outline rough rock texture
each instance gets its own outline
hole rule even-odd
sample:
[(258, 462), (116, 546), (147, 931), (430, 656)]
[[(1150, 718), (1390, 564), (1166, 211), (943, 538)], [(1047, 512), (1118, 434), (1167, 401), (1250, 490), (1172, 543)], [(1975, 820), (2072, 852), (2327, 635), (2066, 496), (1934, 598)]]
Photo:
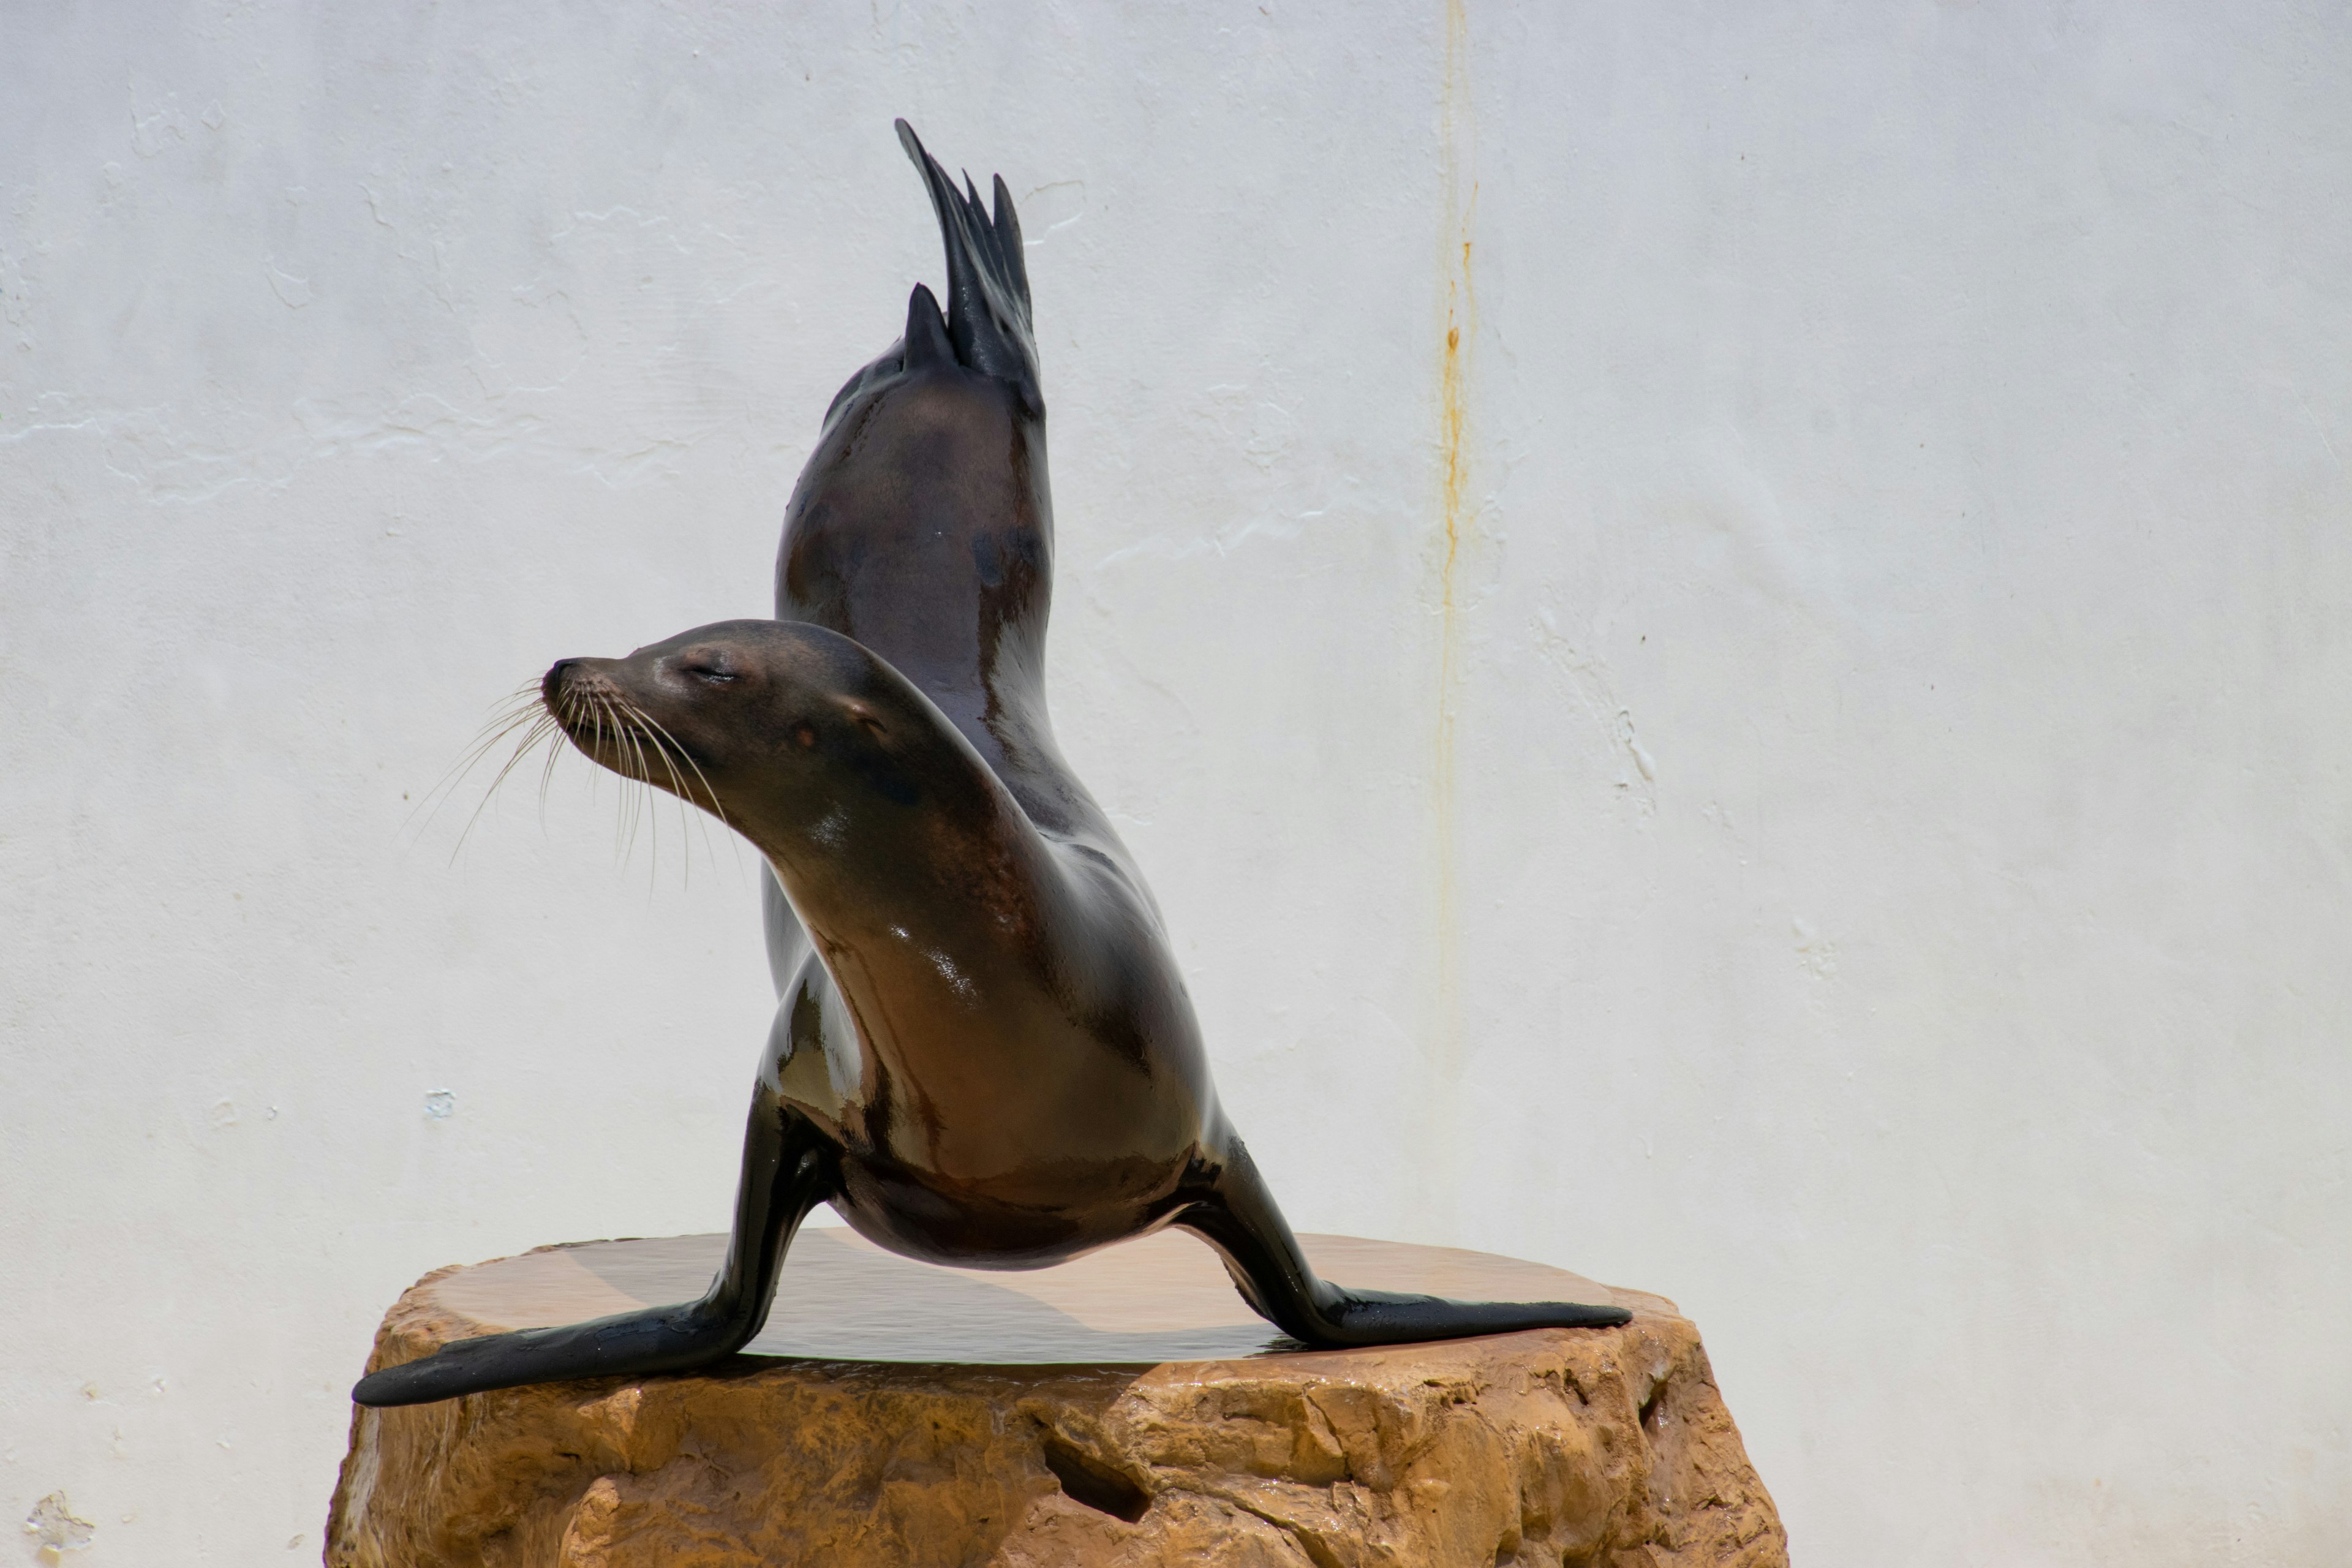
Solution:
[[(1659, 1298), (1619, 1291), (1637, 1317), (1624, 1330), (1540, 1331), (1433, 1345), (1119, 1367), (924, 1365), (872, 1362), (740, 1360), (717, 1374), (567, 1384), (357, 1415), (327, 1532), (332, 1568), (688, 1568), (768, 1564), (985, 1564), (1022, 1568), (1171, 1563), (1294, 1568), (1520, 1563), (1771, 1568), (1788, 1562), (1783, 1531), (1714, 1384), (1696, 1328)], [(420, 1280), (386, 1316), (370, 1365), (396, 1363), (485, 1328), (436, 1295), (448, 1269)]]

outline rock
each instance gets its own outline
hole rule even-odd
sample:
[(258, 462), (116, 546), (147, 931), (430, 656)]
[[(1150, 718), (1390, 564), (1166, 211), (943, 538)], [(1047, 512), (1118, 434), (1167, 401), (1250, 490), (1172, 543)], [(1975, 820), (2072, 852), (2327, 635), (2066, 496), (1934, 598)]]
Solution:
[[(331, 1568), (730, 1568), (787, 1564), (1059, 1568), (1175, 1563), (1250, 1568), (1559, 1563), (1633, 1568), (1782, 1568), (1786, 1539), (1712, 1379), (1696, 1328), (1664, 1300), (1486, 1255), (1311, 1236), (1301, 1238), (1318, 1269), (1347, 1284), (1511, 1299), (1613, 1300), (1636, 1314), (1622, 1330), (1537, 1331), (1435, 1344), (1317, 1353), (1289, 1347), (1241, 1306), (1212, 1253), (1188, 1237), (1166, 1233), (1032, 1275), (940, 1269), (896, 1258), (840, 1230), (812, 1230), (796, 1241), (770, 1329), (747, 1354), (708, 1374), (551, 1384), (409, 1408), (357, 1411), (327, 1534)], [(590, 1244), (427, 1275), (386, 1316), (369, 1367), (399, 1363), (469, 1334), (563, 1321), (698, 1294), (724, 1245), (712, 1237)]]

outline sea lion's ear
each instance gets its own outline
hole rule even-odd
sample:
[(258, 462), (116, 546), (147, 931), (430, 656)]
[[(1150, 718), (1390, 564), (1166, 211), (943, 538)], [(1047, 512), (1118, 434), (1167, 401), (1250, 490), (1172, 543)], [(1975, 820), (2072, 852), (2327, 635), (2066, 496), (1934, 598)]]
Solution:
[(957, 356), (950, 333), (935, 298), (927, 286), (918, 283), (911, 291), (902, 352), (902, 364), (909, 370), (929, 363), (954, 363)]
[(929, 154), (903, 118), (895, 123), (902, 145), (923, 176), (943, 234), (949, 278), (948, 333), (960, 363), (1013, 385), (1032, 416), (1043, 416), (1025, 258), (1016, 214), (1002, 177), (993, 181), (994, 210), (992, 217), (968, 177), (961, 192), (940, 164)]

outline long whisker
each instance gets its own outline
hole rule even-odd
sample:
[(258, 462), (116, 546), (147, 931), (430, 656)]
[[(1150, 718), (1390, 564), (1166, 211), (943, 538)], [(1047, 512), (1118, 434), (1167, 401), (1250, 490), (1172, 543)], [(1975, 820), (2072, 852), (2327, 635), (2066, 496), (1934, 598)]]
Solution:
[[(656, 746), (674, 781), (681, 784), (677, 793), (679, 799), (682, 823), (686, 818), (688, 805), (704, 807), (726, 827), (732, 828), (714, 787), (689, 752), (665, 728), (642, 708), (631, 702), (632, 712), (665, 743)], [(686, 789), (672, 759), (684, 762), (700, 785), (700, 799)], [(731, 832), (728, 835), (731, 849), (740, 858), (740, 843)], [(707, 819), (697, 818), (706, 822), (705, 842), (708, 854)]]
[(534, 683), (528, 683), (512, 693), (478, 731), (457, 760), (415, 803), (403, 824), (403, 830), (424, 828), (449, 801), (463, 779), (516, 730), (531, 722), (539, 707)]
[(543, 830), (552, 774), (558, 762), (572, 744), (567, 721), (572, 706), (568, 694), (562, 698), (562, 710), (557, 715), (561, 737), (551, 745), (546, 762), (541, 771), (538, 794), (541, 825)]
[(658, 812), (649, 809), (653, 787), (639, 730), (629, 715), (625, 699), (614, 702), (615, 721), (623, 726), (624, 738), (630, 756), (634, 758), (633, 772), (642, 792), (632, 795), (633, 841), (636, 823), (642, 819), (649, 829), (649, 890), (657, 883), (658, 865)]
[(478, 747), (458, 777), (462, 779), (518, 731), (521, 731), (523, 738), (516, 742), (517, 749), (527, 748), (535, 737), (538, 722), (531, 715), (518, 715)]
[[(596, 781), (601, 775), (601, 754), (604, 749), (604, 703), (594, 693), (583, 695), (583, 706), (592, 731), (593, 745), (590, 755), (600, 762), (600, 768), (591, 773), (591, 792), (593, 799)], [(617, 818), (615, 827), (615, 846), (617, 853), (622, 840)]]
[(534, 716), (532, 706), (517, 701), (509, 703), (497, 713), (476, 732), (458, 759), (436, 784), (436, 789), (461, 776), (467, 768), (479, 761), (517, 728), (529, 722)]
[(666, 752), (672, 752), (692, 770), (700, 784), (705, 798), (692, 801), (695, 805), (707, 807), (723, 824), (731, 826), (715, 790), (692, 756), (667, 731), (641, 708), (632, 704), (632, 711), (667, 743)]
[[(613, 716), (614, 742), (628, 769), (615, 771), (634, 785), (645, 785), (645, 767), (637, 754), (637, 730), (621, 711), (621, 704), (609, 692), (604, 698), (604, 711)], [(645, 796), (640, 790), (628, 790), (628, 854), (623, 860), (637, 854), (637, 832), (645, 824)], [(654, 865), (661, 865), (661, 844), (654, 844)], [(652, 889), (652, 881), (646, 882)]]
[(453, 860), (499, 787), (530, 752), (560, 728), (553, 716), (544, 714), (533, 721), (490, 784), (482, 799), (469, 816), (452, 852)]
[[(538, 799), (543, 828), (555, 768), (567, 752), (576, 749), (600, 763), (589, 777), (609, 771), (620, 776), (625, 795), (615, 825), (616, 848), (624, 862), (632, 858), (641, 828), (649, 834), (649, 886), (658, 886), (660, 792), (671, 795), (678, 804), (683, 875), (690, 886), (692, 820), (700, 824), (707, 853), (716, 857), (709, 843), (709, 816), (733, 826), (709, 779), (691, 752), (658, 721), (625, 693), (566, 689), (549, 697), (539, 680), (523, 682), (496, 707), (457, 759), (411, 811), (403, 830), (429, 824), (478, 767), (509, 748), (458, 834), (451, 857), (454, 861), (506, 781), (543, 745), (547, 752), (538, 764)], [(730, 845), (740, 858), (741, 846), (730, 833)]]
[(529, 714), (541, 705), (536, 683), (526, 681), (500, 699), (490, 715), (478, 730), (469, 744), (477, 746), (498, 731), (507, 727), (515, 718)]
[[(650, 746), (653, 755), (659, 758), (680, 806), (682, 886), (690, 886), (690, 833), (687, 826), (686, 786), (669, 753), (670, 749), (652, 733), (661, 727), (642, 708), (625, 697), (622, 700), (625, 713)], [(646, 768), (648, 791), (653, 787), (648, 767)], [(644, 749), (640, 747), (640, 762), (644, 760)]]
[(640, 708), (631, 703), (632, 713), (638, 721), (656, 735), (652, 747), (654, 754), (661, 760), (665, 772), (670, 782), (673, 795), (678, 800), (683, 831), (689, 791), (673, 759), (674, 741), (663, 743), (667, 738), (666, 731)]
[[(601, 694), (593, 691), (583, 694), (583, 703), (591, 724), (594, 741), (594, 754), (600, 765), (598, 779), (605, 772), (612, 771), (604, 760), (610, 748), (606, 731), (607, 705)], [(620, 802), (616, 804), (614, 850), (616, 857), (621, 855), (626, 841), (625, 827), (625, 802)]]

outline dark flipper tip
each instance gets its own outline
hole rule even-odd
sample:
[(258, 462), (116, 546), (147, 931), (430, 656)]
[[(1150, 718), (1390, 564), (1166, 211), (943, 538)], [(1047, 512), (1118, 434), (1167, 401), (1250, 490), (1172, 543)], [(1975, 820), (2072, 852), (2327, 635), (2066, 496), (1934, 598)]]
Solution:
[(1032, 416), (1042, 416), (1044, 408), (1034, 332), (1030, 292), (1018, 222), (1002, 178), (994, 180), (995, 212), (992, 215), (967, 174), (962, 190), (926, 149), (909, 124), (902, 118), (894, 122), (900, 144), (923, 178), (942, 234), (948, 271), (948, 331), (960, 363), (1012, 385)]
[(1526, 1302), (1465, 1301), (1365, 1290), (1342, 1290), (1343, 1305), (1331, 1340), (1341, 1344), (1368, 1345), (1432, 1341), (1551, 1328), (1585, 1329), (1620, 1327), (1631, 1322), (1632, 1313), (1622, 1307), (1553, 1301)]
[(367, 1374), (352, 1388), (353, 1402), (371, 1408), (422, 1404), (499, 1389), (584, 1378), (693, 1371), (726, 1357), (750, 1340), (759, 1328), (756, 1317), (714, 1310), (696, 1302), (642, 1310), (568, 1326), (523, 1330), (453, 1342), (429, 1356)]
[(352, 1388), (352, 1403), (365, 1407), (384, 1408), (427, 1403), (483, 1390), (441, 1356), (436, 1355), (369, 1373)]
[(436, 1395), (418, 1394), (418, 1380), (413, 1377), (405, 1379), (396, 1375), (422, 1363), (411, 1363), (380, 1370), (363, 1376), (351, 1390), (351, 1398), (355, 1405), (372, 1408), (386, 1408), (429, 1401)]
[(935, 362), (952, 363), (956, 355), (950, 333), (934, 296), (926, 285), (917, 282), (910, 292), (908, 321), (903, 339), (904, 363), (910, 366)]

